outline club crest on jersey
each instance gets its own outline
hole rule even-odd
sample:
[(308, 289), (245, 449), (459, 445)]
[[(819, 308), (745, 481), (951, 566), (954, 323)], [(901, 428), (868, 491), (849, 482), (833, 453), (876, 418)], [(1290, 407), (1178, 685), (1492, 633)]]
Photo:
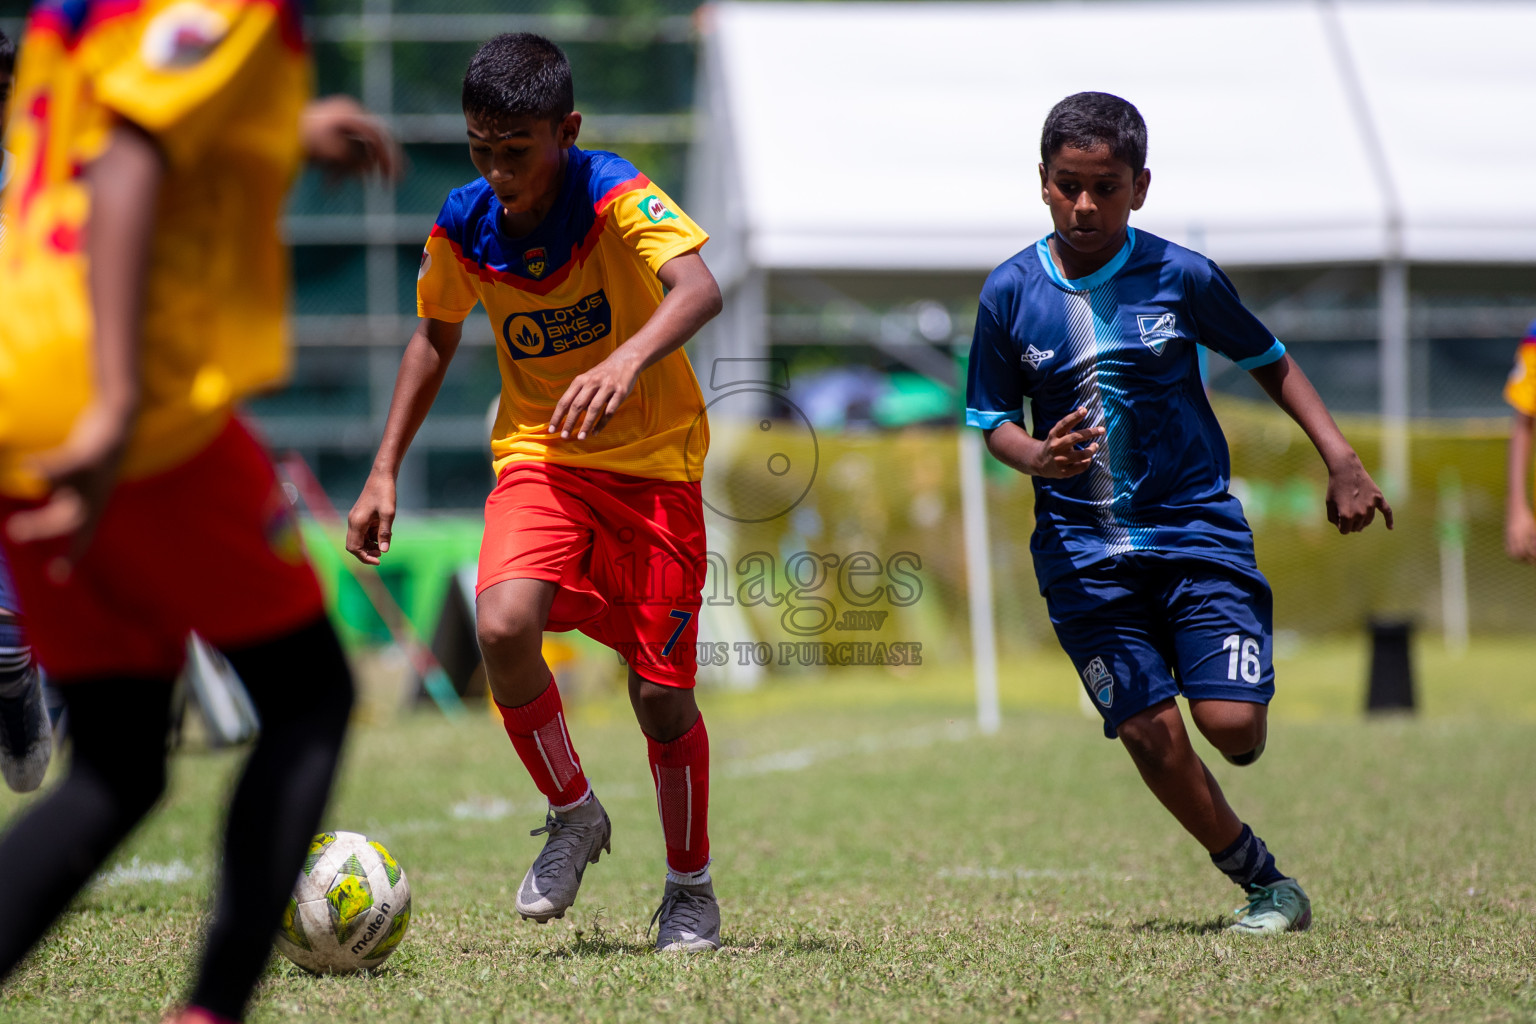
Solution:
[(523, 256), (525, 268), (533, 278), (541, 278), (548, 268), (548, 264), (546, 250), (540, 246), (525, 251)]
[(1091, 695), (1103, 707), (1108, 708), (1112, 706), (1114, 695), (1114, 678), (1101, 657), (1095, 657), (1085, 668), (1082, 673), (1083, 682)]
[(1156, 354), (1161, 355), (1168, 340), (1178, 338), (1175, 313), (1169, 312), (1164, 314), (1138, 315), (1137, 319), (1141, 341)]
[(1039, 350), (1031, 343), (1022, 356), (1022, 361), (1027, 363), (1033, 369), (1038, 370), (1043, 363), (1055, 355), (1055, 350)]
[(658, 224), (667, 219), (677, 219), (677, 214), (670, 210), (662, 200), (656, 194), (649, 194), (640, 200), (639, 207), (644, 214), (653, 224)]
[(158, 70), (173, 70), (193, 67), (208, 57), (229, 31), (230, 24), (225, 16), (199, 3), (184, 0), (168, 7), (153, 19), (146, 28), (141, 43), (141, 56), (146, 64)]

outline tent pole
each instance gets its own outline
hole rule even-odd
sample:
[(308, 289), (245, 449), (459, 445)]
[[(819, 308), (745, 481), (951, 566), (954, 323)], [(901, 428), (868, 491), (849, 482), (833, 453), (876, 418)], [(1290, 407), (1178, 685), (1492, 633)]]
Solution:
[(1409, 424), (1410, 384), (1408, 266), (1402, 259), (1388, 259), (1381, 265), (1379, 285), (1379, 359), (1382, 450), (1381, 457), (1382, 485), (1390, 491), (1389, 500), (1402, 503), (1408, 499), (1410, 486), (1409, 459)]
[(1000, 727), (997, 657), (994, 625), (995, 617), (983, 474), (984, 456), (980, 431), (962, 426), (959, 432), (959, 463), (968, 589), (968, 601), (977, 705), (977, 725), (982, 734), (996, 733)]

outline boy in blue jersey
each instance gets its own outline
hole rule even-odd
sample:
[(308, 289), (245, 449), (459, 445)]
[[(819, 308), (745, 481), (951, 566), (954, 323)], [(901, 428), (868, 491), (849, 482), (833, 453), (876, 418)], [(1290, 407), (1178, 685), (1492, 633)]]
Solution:
[[(1281, 872), (1261, 839), (1235, 814), (1190, 742), (1174, 696), (1183, 693), (1197, 728), (1234, 765), (1252, 764), (1265, 750), (1268, 702), (1273, 695), (1271, 593), (1256, 565), (1252, 536), (1239, 503), (1228, 491), (1229, 453), (1198, 374), (1197, 343), (1234, 359), (1303, 428), (1328, 466), (1327, 515), (1343, 534), (1363, 530), (1380, 510), (1390, 529), (1391, 510), (1311, 385), (1281, 344), (1241, 303), (1231, 283), (1211, 260), (1127, 224), (1147, 195), (1146, 125), (1132, 104), (1106, 93), (1078, 93), (1053, 107), (1042, 132), (1040, 179), (1055, 231), (993, 271), (982, 290), (969, 369), (967, 423), (984, 429), (989, 449), (1001, 462), (1034, 477), (1036, 522), (1030, 548), (1056, 633), (1104, 720), (1106, 737), (1120, 738), (1149, 788), (1249, 899), (1231, 931), (1264, 935), (1309, 927), (1310, 901), (1298, 882)], [(1029, 400), (1034, 431), (1022, 427), (1025, 398)]]

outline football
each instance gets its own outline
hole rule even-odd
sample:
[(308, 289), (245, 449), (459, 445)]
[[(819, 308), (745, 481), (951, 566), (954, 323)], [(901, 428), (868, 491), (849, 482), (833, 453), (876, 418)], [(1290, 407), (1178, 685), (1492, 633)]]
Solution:
[(393, 952), (405, 935), (412, 911), (409, 884), (402, 867), (382, 845), (354, 832), (336, 831), (317, 835), (312, 842), (292, 897), (285, 909), (276, 939), (277, 948), (296, 965), (315, 974), (346, 973), (378, 966)]

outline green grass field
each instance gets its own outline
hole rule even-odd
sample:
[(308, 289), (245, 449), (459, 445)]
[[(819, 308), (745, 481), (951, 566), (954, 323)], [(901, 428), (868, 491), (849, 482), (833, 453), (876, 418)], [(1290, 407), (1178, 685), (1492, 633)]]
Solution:
[[(528, 837), (543, 811), (497, 723), (480, 714), (455, 724), (428, 713), (391, 717), (373, 709), (354, 734), (343, 784), (325, 823), (381, 838), (408, 869), (418, 913), (399, 952), (372, 976), (313, 978), (275, 959), (252, 1012), (251, 1021), (433, 1021), (1366, 1020), (1536, 1020), (1536, 642), (1482, 642), (1454, 663), (1421, 644), (1422, 717), (1366, 721), (1358, 714), (1365, 668), (1355, 644), (1309, 646), (1283, 660), (1269, 752), (1253, 769), (1214, 768), (1238, 808), (1312, 893), (1316, 921), (1310, 933), (1249, 942), (1219, 930), (1240, 897), (1143, 789), (1128, 758), (1080, 713), (1070, 667), (1052, 651), (1008, 662), (1003, 732), (976, 736), (963, 667), (935, 667), (907, 677), (846, 671), (774, 684), (753, 693), (704, 693), (714, 748), (712, 830), (727, 949), (712, 957), (653, 957), (644, 930), (660, 894), (662, 849), (640, 736), (619, 700), (593, 700), (574, 711), (573, 733), (615, 823), (614, 854), (590, 870), (580, 900), (565, 920), (541, 927), (516, 919), (510, 898), (540, 840)], [(0, 994), (0, 1021), (154, 1020), (183, 990), (212, 868), (216, 808), (237, 762), (235, 755), (186, 752), (176, 757), (173, 796)], [(10, 814), (24, 802), (5, 794), (0, 811)]]

